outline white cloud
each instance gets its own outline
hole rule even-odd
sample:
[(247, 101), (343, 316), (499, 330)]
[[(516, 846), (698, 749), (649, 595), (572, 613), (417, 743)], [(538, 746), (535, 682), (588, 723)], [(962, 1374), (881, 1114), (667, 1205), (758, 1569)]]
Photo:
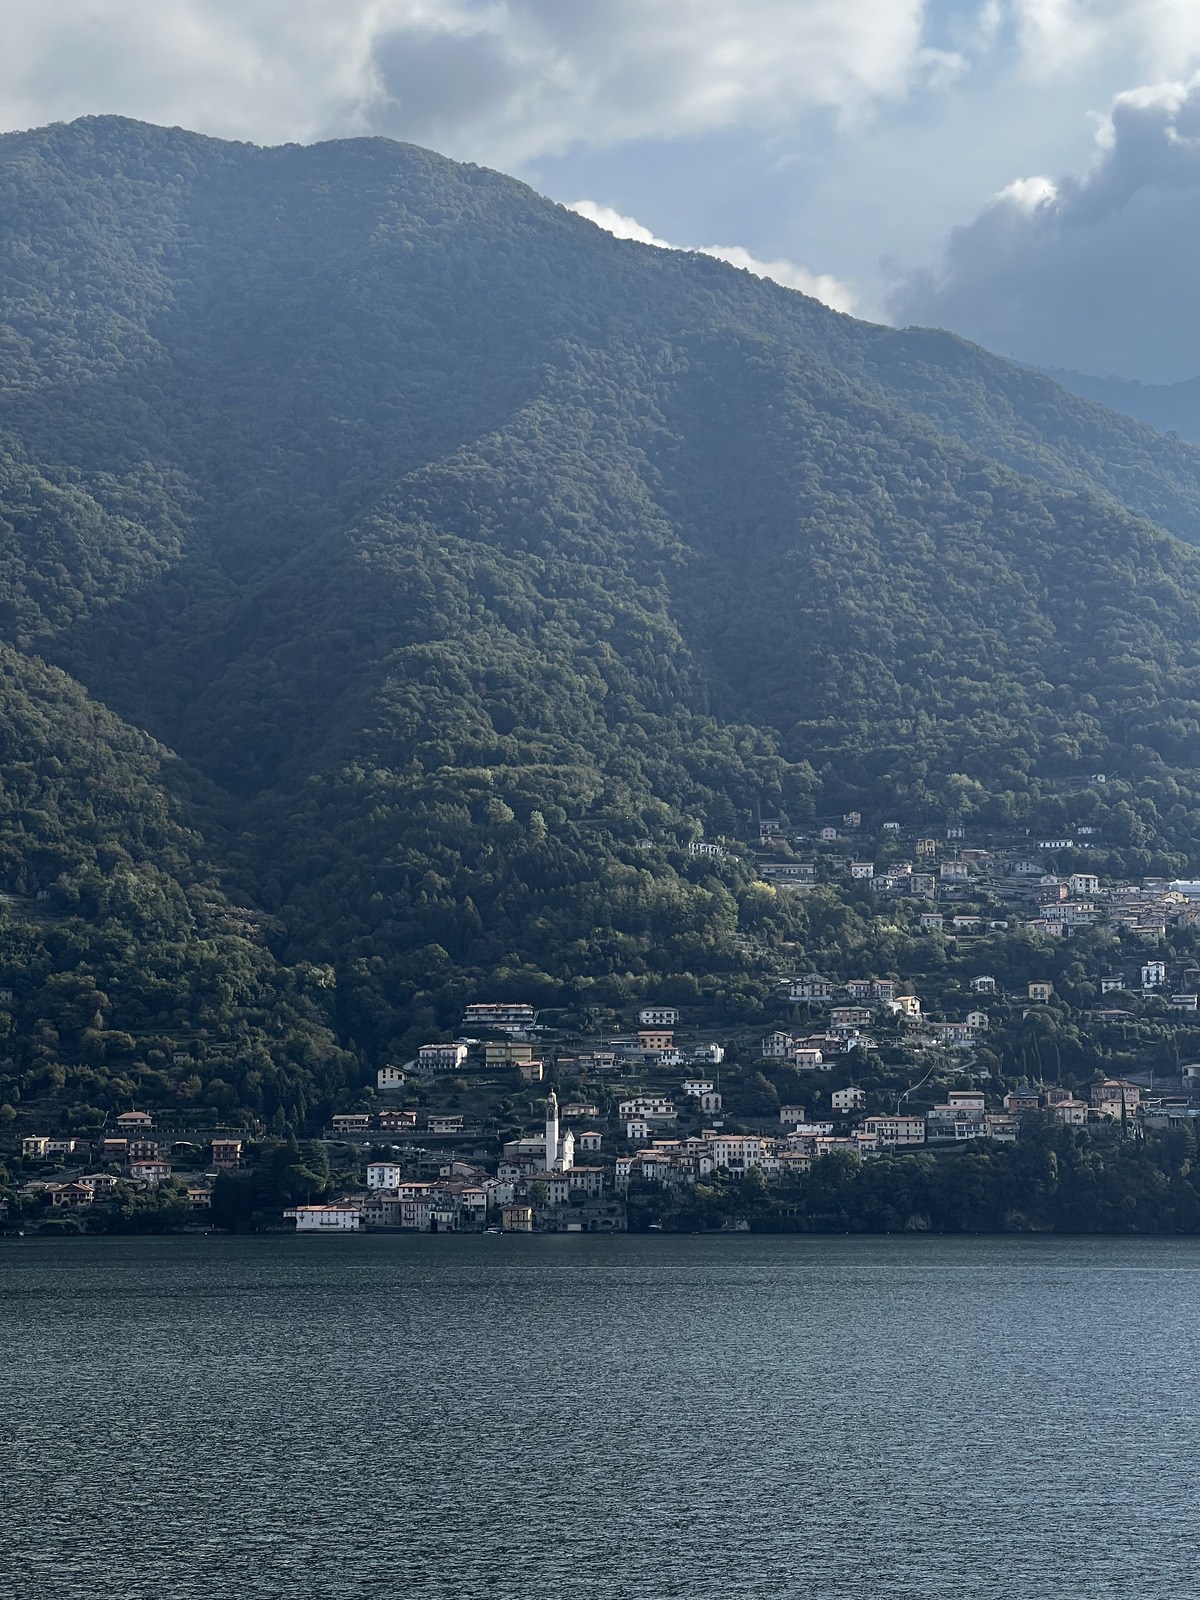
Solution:
[(1046, 80), (1079, 73), (1106, 59), (1122, 58), (1129, 74), (1163, 77), (1189, 73), (1200, 56), (1200, 9), (1193, 0), (1011, 0), (1018, 41), (1027, 71)]
[(369, 82), (376, 7), (357, 0), (332, 5), (328, 0), (192, 0), (5, 0), (3, 49), (0, 53), (0, 126), (23, 127), (99, 112), (114, 112), (220, 135), (270, 142), (312, 138), (325, 121), (352, 113)]
[(1000, 192), (969, 225), (954, 230), (940, 270), (915, 275), (897, 289), (891, 309), (900, 320), (936, 324), (954, 329), (1008, 354), (1041, 365), (1168, 383), (1200, 374), (1200, 289), (1193, 266), (1200, 252), (1200, 81), (1146, 85), (1118, 95), (1098, 134), (1093, 165), (1083, 178), (1019, 180)]
[(902, 95), (925, 74), (946, 71), (947, 53), (921, 49), (922, 0), (654, 0), (319, 0), (4, 0), (4, 47), (0, 55), (0, 123), (13, 128), (105, 110), (268, 142), (309, 139), (330, 131), (383, 131), (418, 140), (439, 139), (451, 152), (509, 164), (582, 141), (598, 146), (637, 138), (687, 136), (736, 125), (768, 126), (789, 121), (804, 107), (825, 107), (852, 118), (879, 99)]
[[(878, 100), (901, 96), (928, 71), (943, 70), (944, 62), (921, 50), (922, 0), (738, 0), (510, 0), (484, 7), (461, 0), (446, 0), (438, 9), (438, 28), (465, 49), (489, 53), (504, 91), (464, 109), (457, 135), (510, 164), (566, 149), (578, 140), (597, 147), (636, 139), (689, 136), (735, 126), (767, 127), (789, 122), (804, 108), (825, 107), (852, 119)], [(390, 115), (396, 128), (422, 137), (420, 62), (434, 36), (428, 19), (397, 21), (391, 34), (380, 30), (377, 117)]]
[(679, 248), (656, 236), (632, 217), (624, 216), (613, 208), (601, 206), (587, 198), (569, 204), (567, 208), (586, 218), (619, 239), (630, 240), (664, 249), (674, 249)]
[(849, 313), (855, 309), (858, 297), (850, 285), (829, 274), (815, 274), (785, 259), (779, 259), (767, 262), (758, 260), (742, 247), (703, 247), (700, 253), (707, 254), (760, 277), (772, 280), (784, 286), (798, 290), (821, 301), (833, 309)]
[(1014, 180), (993, 198), (993, 205), (1010, 205), (1018, 211), (1027, 215), (1033, 213), (1040, 207), (1054, 201), (1059, 193), (1052, 179), (1042, 176)]
[[(741, 246), (708, 246), (698, 248), (696, 252), (713, 257), (761, 278), (765, 278), (813, 297), (838, 311), (851, 312), (858, 301), (851, 286), (828, 274), (814, 274), (784, 258), (764, 263)], [(571, 203), (568, 207), (617, 237), (668, 250), (685, 249), (659, 238), (633, 218), (586, 199)]]

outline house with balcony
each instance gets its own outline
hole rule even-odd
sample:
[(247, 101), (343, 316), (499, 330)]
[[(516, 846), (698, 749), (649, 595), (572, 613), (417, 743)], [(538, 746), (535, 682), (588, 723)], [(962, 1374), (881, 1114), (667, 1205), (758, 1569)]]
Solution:
[(877, 1141), (879, 1146), (888, 1148), (924, 1145), (926, 1141), (926, 1122), (924, 1117), (917, 1114), (880, 1114), (865, 1118), (861, 1130)]
[(816, 974), (809, 974), (788, 980), (787, 986), (789, 999), (797, 1001), (813, 1001), (822, 1002), (831, 1000), (836, 986), (832, 980)]

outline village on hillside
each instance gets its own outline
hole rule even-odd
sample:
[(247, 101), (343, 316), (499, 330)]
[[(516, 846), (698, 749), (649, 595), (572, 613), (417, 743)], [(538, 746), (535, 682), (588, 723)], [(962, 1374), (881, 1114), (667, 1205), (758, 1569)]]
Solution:
[[(944, 959), (941, 979), (786, 968), (786, 953), (773, 953), (773, 1025), (715, 1021), (704, 1004), (650, 1002), (601, 1015), (586, 1035), (525, 999), (504, 997), (467, 1003), (457, 1032), (421, 1045), (410, 1060), (378, 1067), (375, 1082), (280, 1168), (282, 1146), (255, 1127), (204, 1129), (184, 1125), (177, 1113), (131, 1106), (97, 1136), (19, 1129), (20, 1193), (8, 1225), (90, 1225), (136, 1195), (198, 1228), (251, 1220), (304, 1232), (381, 1230), (618, 1232), (627, 1226), (627, 1197), (645, 1184), (676, 1191), (750, 1173), (779, 1186), (837, 1151), (866, 1162), (886, 1153), (960, 1150), (975, 1141), (1015, 1142), (1031, 1116), (1064, 1124), (1084, 1137), (1100, 1126), (1136, 1139), (1182, 1125), (1200, 1114), (1200, 1067), (1179, 1059), (1200, 995), (1200, 967), (1179, 958), (1167, 933), (1192, 927), (1200, 913), (1200, 884), (1184, 881), (1107, 882), (1077, 864), (1088, 840), (1043, 840), (1001, 848), (971, 847), (960, 828), (912, 840), (911, 860), (899, 859), (900, 830), (883, 826), (877, 851), (844, 853), (843, 840), (860, 822), (850, 813), (799, 854), (782, 822), (763, 824), (758, 850), (760, 879), (775, 894), (804, 896), (830, 887), (892, 905)], [(1085, 930), (1107, 930), (1124, 966), (1095, 972), (1057, 960)], [(1017, 931), (1034, 974), (985, 970)], [(1086, 1043), (1094, 1063), (1084, 1079), (1065, 1060), (1071, 1038)], [(1047, 859), (1076, 851), (1070, 872), (1047, 871)], [(263, 1187), (267, 1166), (286, 1174)]]

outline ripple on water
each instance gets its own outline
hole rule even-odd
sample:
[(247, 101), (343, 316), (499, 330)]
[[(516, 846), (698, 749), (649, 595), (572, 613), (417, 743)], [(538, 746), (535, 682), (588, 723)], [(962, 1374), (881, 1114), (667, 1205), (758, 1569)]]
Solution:
[(1200, 1242), (1185, 1240), (763, 1238), (460, 1237), (0, 1241), (0, 1322), (7, 1375), (0, 1417), (0, 1589), (14, 1600), (302, 1600), (766, 1596), (907, 1600), (1148, 1600), (1195, 1595), (1191, 1388), (1197, 1366)]

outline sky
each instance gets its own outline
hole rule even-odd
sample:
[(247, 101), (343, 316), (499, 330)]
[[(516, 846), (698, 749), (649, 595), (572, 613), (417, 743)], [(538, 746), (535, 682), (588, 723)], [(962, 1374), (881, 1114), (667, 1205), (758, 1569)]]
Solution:
[(0, 128), (15, 129), (107, 111), (265, 144), (378, 132), (510, 172), (617, 232), (673, 247), (702, 248), (875, 321), (944, 325), (1028, 363), (1168, 383), (1200, 374), (1200, 14), (1200, 0), (5, 0), (0, 10)]

